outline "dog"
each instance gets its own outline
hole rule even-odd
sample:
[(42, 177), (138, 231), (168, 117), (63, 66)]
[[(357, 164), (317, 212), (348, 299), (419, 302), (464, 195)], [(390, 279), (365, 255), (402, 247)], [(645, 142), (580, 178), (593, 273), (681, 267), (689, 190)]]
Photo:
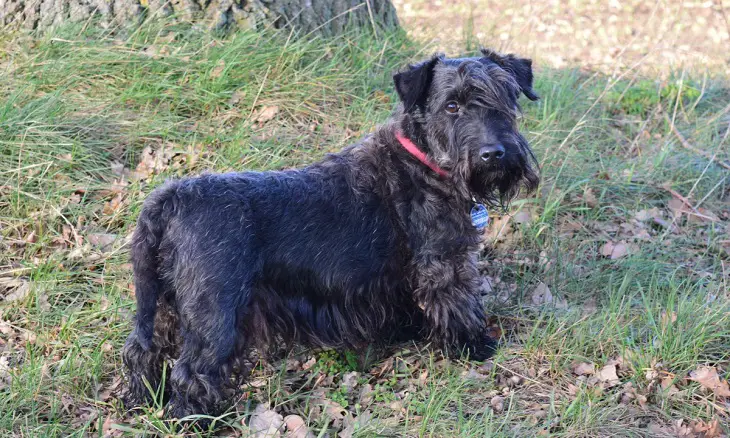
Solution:
[(164, 361), (176, 359), (167, 383), (169, 398), (164, 414), (170, 418), (213, 413), (220, 407), (237, 362), (250, 350), (293, 343), (318, 347), (355, 348), (400, 337), (427, 340), (447, 354), (466, 354), (472, 360), (485, 360), (495, 351), (496, 342), (486, 334), (486, 318), (478, 290), (477, 251), (489, 207), (504, 205), (521, 191), (534, 191), (539, 181), (536, 158), (518, 128), (520, 95), (536, 101), (531, 60), (483, 49), (480, 57), (448, 58), (440, 54), (408, 67), (392, 76), (400, 102), (390, 119), (360, 141), (305, 168), (284, 171), (211, 174), (171, 181), (151, 193), (144, 203), (131, 244), (137, 303), (136, 321), (122, 351), (128, 379), (125, 401), (128, 406), (149, 402), (151, 388), (159, 387)]

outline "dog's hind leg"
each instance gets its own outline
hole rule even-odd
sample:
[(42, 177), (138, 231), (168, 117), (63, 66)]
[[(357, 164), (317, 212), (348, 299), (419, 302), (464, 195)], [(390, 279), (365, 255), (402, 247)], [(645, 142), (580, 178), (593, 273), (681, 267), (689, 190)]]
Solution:
[(160, 247), (165, 229), (173, 210), (172, 204), (177, 184), (171, 183), (154, 192), (146, 201), (138, 220), (131, 244), (131, 255), (134, 271), (137, 311), (134, 329), (127, 339), (123, 350), (122, 357), (128, 373), (128, 386), (123, 398), (125, 405), (129, 408), (137, 406), (151, 400), (151, 393), (148, 386), (155, 392), (160, 382), (165, 356), (169, 350), (169, 342), (158, 342), (164, 338), (171, 339), (167, 334), (161, 337), (161, 333), (174, 331), (174, 312), (158, 312), (158, 305), (165, 286), (160, 274)]
[(241, 346), (243, 333), (237, 331), (237, 319), (241, 300), (247, 299), (248, 293), (239, 287), (235, 291), (221, 288), (219, 294), (214, 290), (199, 291), (193, 300), (178, 304), (189, 309), (180, 311), (180, 338), (182, 343), (180, 355), (173, 368), (170, 379), (171, 391), (170, 401), (165, 410), (166, 417), (180, 419), (193, 414), (216, 414), (224, 398), (224, 388), (228, 385), (230, 366), (233, 361), (236, 348)]
[(161, 379), (163, 362), (163, 357), (161, 349), (155, 345), (152, 345), (148, 348), (144, 348), (136, 329), (128, 337), (123, 349), (122, 356), (123, 362), (127, 369), (128, 379), (127, 388), (123, 396), (123, 403), (128, 408), (132, 408), (150, 402), (154, 391), (157, 391)]

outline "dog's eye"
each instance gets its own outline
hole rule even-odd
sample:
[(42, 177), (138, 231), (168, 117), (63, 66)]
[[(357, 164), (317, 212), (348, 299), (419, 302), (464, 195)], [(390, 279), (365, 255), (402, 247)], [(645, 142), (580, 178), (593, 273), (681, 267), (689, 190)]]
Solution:
[(460, 108), (459, 107), (458, 103), (457, 103), (453, 101), (447, 103), (445, 109), (448, 113), (453, 114), (458, 113)]

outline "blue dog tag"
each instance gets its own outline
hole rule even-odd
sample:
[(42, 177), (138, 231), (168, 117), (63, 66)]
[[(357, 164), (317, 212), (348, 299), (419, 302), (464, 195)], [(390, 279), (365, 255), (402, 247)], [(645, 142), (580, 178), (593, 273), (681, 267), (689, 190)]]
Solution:
[(487, 208), (482, 204), (477, 203), (471, 210), (471, 215), (472, 223), (475, 228), (480, 231), (484, 229), (488, 225), (489, 221), (489, 214)]

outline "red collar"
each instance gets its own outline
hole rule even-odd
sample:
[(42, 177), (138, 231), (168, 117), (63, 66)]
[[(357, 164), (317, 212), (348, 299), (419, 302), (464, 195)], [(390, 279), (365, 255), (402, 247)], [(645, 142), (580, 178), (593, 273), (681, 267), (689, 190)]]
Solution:
[(445, 178), (448, 177), (448, 173), (442, 169), (435, 163), (428, 158), (425, 153), (420, 150), (412, 141), (398, 132), (396, 132), (395, 135), (400, 144), (412, 155), (440, 176)]

